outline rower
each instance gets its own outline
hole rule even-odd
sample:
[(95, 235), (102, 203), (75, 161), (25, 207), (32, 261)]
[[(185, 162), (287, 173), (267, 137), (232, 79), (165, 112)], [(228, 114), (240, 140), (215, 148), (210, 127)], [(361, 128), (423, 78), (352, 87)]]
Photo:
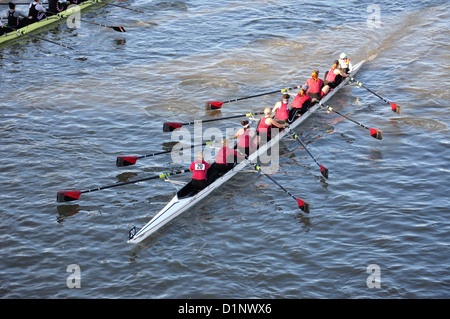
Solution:
[(324, 86), (322, 90), (325, 96), (331, 89), (331, 90), (335, 88), (342, 80), (343, 78), (348, 77), (348, 74), (347, 74), (339, 68), (339, 62), (337, 59), (333, 64), (330, 70), (326, 72), (325, 77)]
[(30, 4), (29, 8), (28, 17), (30, 21), (28, 22), (33, 23), (39, 21), (47, 17), (45, 13), (46, 11), (45, 9), (39, 2), (39, 0), (35, 0)]
[(347, 74), (351, 73), (353, 67), (346, 53), (341, 53), (341, 54), (338, 61), (339, 61), (339, 64), (338, 69), (344, 73)]
[(297, 117), (298, 117), (304, 114), (312, 105), (312, 99), (307, 93), (309, 87), (305, 83), (302, 87), (298, 94), (295, 97), (292, 103), (292, 108), (289, 114), (288, 124), (289, 123), (291, 123), (295, 121)]
[(206, 187), (208, 185), (207, 180), (207, 174), (209, 167), (210, 169), (210, 164), (205, 161), (204, 160), (204, 156), (202, 152), (197, 153), (197, 160), (193, 162), (192, 163), (190, 167), (190, 171), (193, 171), (193, 175), (192, 179), (191, 184), (195, 190), (199, 191)]
[(319, 72), (318, 70), (314, 70), (311, 74), (311, 78), (306, 81), (306, 83), (309, 87), (307, 92), (309, 96), (310, 96), (312, 100), (319, 100), (322, 98), (323, 94), (322, 90), (323, 84), (323, 80), (318, 78)]
[(266, 107), (264, 111), (264, 115), (260, 121), (257, 128), (258, 142), (257, 144), (260, 145), (261, 141), (261, 136), (266, 136), (267, 138), (266, 142), (270, 141), (272, 137), (272, 129), (275, 127), (280, 128), (284, 128), (288, 126), (288, 124), (287, 123), (281, 124), (279, 123), (275, 120), (271, 118), (272, 110), (270, 107)]
[(27, 25), (27, 16), (21, 12), (15, 10), (15, 4), (11, 2), (9, 2), (9, 10), (6, 11), (6, 17), (8, 20), (7, 24), (9, 28), (4, 28), (8, 31), (5, 32), (10, 32), (15, 30), (13, 29), (19, 29)]
[(282, 101), (277, 102), (272, 110), (272, 113), (275, 113), (275, 119), (279, 120), (279, 121), (284, 123), (284, 121), (288, 120), (289, 116), (289, 112), (290, 110), (288, 107), (289, 100), (290, 96), (289, 94), (284, 94), (282, 98)]
[(222, 145), (223, 147), (219, 150), (215, 163), (212, 165), (217, 172), (222, 175), (229, 171), (229, 170), (233, 168), (236, 161), (237, 155), (237, 153), (235, 149), (229, 147), (231, 142), (229, 138), (224, 138), (222, 141)]
[(69, 1), (65, 0), (48, 0), (48, 5), (49, 5), (48, 9), (48, 13), (52, 15), (59, 13), (67, 9), (67, 8), (70, 3)]
[(257, 144), (255, 139), (257, 135), (255, 131), (251, 129), (251, 123), (246, 120), (241, 122), (242, 128), (241, 128), (235, 133), (234, 138), (238, 138), (237, 148), (240, 152), (241, 153), (245, 154), (249, 157), (250, 153), (254, 152), (256, 149)]

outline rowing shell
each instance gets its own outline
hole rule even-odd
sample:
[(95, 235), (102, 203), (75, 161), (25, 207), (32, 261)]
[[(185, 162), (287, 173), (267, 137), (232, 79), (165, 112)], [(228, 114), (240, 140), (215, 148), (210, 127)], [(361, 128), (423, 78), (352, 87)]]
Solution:
[[(88, 0), (76, 6), (72, 6), (64, 11), (41, 20), (21, 28), (16, 31), (13, 31), (0, 36), (0, 45), (18, 38), (25, 34), (35, 31), (49, 25), (54, 24), (63, 20), (63, 17), (67, 17), (78, 11), (84, 10), (97, 4), (101, 4), (102, 2), (101, 0)], [(109, 0), (103, 1), (103, 2), (107, 2)]]
[[(134, 227), (130, 232), (130, 238), (127, 243), (139, 243), (181, 214), (203, 200), (213, 191), (219, 187), (245, 168), (248, 162), (242, 161), (232, 169), (199, 192), (192, 196), (179, 198), (176, 194), (173, 199), (148, 222), (143, 228), (136, 232)], [(260, 154), (267, 154), (266, 152), (282, 138), (286, 135), (288, 130), (285, 130), (274, 136), (268, 143), (263, 145), (256, 151), (249, 156), (249, 162), (255, 162)], [(299, 118), (289, 125), (289, 129), (293, 129), (301, 124), (319, 108), (322, 107), (317, 103)], [(321, 104), (324, 104), (351, 79), (347, 77), (332, 91), (321, 100)], [(356, 74), (364, 63), (366, 61), (362, 61), (355, 65), (352, 71), (352, 75)]]

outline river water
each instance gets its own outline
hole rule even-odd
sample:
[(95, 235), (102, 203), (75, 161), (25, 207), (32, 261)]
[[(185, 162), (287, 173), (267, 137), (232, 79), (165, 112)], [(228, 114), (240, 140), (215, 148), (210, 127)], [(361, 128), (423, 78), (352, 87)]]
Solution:
[[(248, 298), (291, 299), (314, 298), (448, 298), (450, 285), (449, 260), (449, 149), (450, 97), (445, 87), (450, 69), (449, 48), (449, 1), (310, 1), (210, 1), (200, 0), (154, 1), (134, 0), (127, 4), (149, 15), (106, 5), (82, 14), (82, 19), (108, 25), (122, 25), (126, 33), (82, 22), (79, 29), (69, 29), (64, 23), (44, 30), (39, 36), (73, 47), (75, 51), (35, 38), (0, 47), (0, 220), (0, 298)], [(381, 99), (354, 84), (344, 87), (328, 104), (358, 122), (383, 131), (383, 140), (373, 139), (365, 129), (334, 113), (318, 112), (296, 130), (318, 161), (329, 169), (329, 180), (321, 177), (318, 167), (297, 141), (288, 138), (279, 144), (279, 166), (272, 177), (296, 196), (310, 203), (310, 214), (300, 212), (295, 201), (265, 177), (247, 170), (213, 193), (207, 201), (188, 211), (138, 246), (127, 244), (129, 228), (140, 228), (174, 196), (176, 189), (190, 178), (189, 174), (174, 176), (169, 182), (159, 179), (83, 194), (77, 202), (56, 203), (56, 193), (61, 190), (86, 190), (183, 168), (191, 163), (176, 163), (169, 154), (140, 159), (132, 166), (116, 168), (115, 161), (118, 155), (142, 155), (170, 149), (177, 137), (161, 130), (165, 121), (185, 122), (260, 111), (280, 100), (280, 93), (224, 104), (220, 111), (205, 110), (206, 100), (225, 101), (303, 84), (315, 68), (323, 75), (342, 51), (347, 53), (353, 63), (368, 60), (356, 78), (385, 98), (401, 105), (402, 113), (397, 115)], [(202, 129), (217, 128), (223, 131), (239, 128), (241, 118), (202, 124)]]

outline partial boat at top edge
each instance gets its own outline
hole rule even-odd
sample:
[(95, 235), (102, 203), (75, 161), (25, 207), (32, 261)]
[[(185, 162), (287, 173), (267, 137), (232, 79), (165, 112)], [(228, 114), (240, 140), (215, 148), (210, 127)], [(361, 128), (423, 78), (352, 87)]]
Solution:
[[(19, 38), (28, 33), (36, 33), (40, 29), (46, 26), (59, 22), (67, 20), (67, 17), (77, 12), (94, 6), (100, 4), (105, 3), (112, 0), (88, 0), (77, 5), (71, 6), (67, 9), (56, 14), (48, 17), (36, 22), (11, 32), (4, 34), (0, 36), (0, 45), (3, 45)], [(7, 11), (7, 9), (4, 10)]]

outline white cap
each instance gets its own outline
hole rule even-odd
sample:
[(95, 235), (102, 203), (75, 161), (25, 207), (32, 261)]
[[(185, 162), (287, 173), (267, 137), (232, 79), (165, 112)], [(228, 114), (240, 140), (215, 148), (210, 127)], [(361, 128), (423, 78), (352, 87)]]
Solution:
[(345, 53), (341, 53), (340, 58), (341, 59), (343, 59), (347, 58), (347, 54)]

